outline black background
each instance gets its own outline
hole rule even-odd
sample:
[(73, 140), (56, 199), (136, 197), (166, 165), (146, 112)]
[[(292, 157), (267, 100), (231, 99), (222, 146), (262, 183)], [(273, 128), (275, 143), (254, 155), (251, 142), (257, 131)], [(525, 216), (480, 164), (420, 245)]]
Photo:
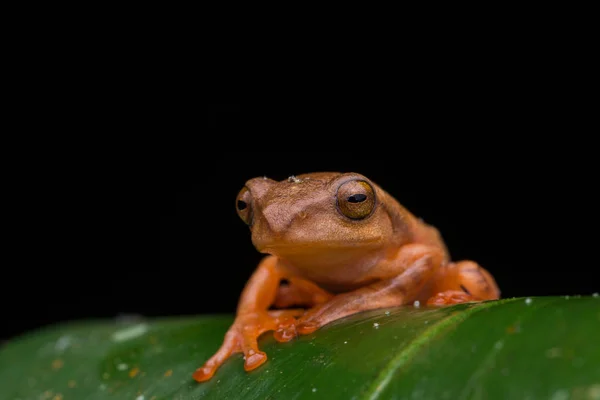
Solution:
[[(6, 324), (0, 333), (4, 339), (54, 322), (85, 318), (110, 318), (124, 314), (156, 316), (234, 312), (240, 291), (261, 257), (252, 246), (248, 229), (236, 215), (233, 201), (246, 180), (261, 175), (280, 180), (294, 174), (318, 171), (360, 172), (379, 184), (415, 214), (439, 228), (454, 259), (475, 259), (495, 276), (504, 297), (590, 294), (600, 290), (598, 281), (597, 174), (592, 142), (572, 141), (566, 136), (518, 136), (514, 138), (482, 132), (458, 142), (454, 132), (439, 130), (432, 131), (393, 129), (387, 131), (362, 129), (352, 138), (348, 122), (336, 130), (326, 129), (333, 142), (330, 150), (321, 142), (319, 129), (281, 131), (269, 140), (253, 122), (260, 118), (233, 104), (210, 108), (205, 132), (223, 134), (237, 152), (222, 151), (209, 144), (199, 145), (182, 161), (164, 162), (159, 172), (144, 189), (135, 187), (136, 178), (151, 175), (143, 168), (120, 184), (104, 183), (94, 191), (67, 199), (71, 207), (51, 223), (69, 228), (42, 262), (24, 263), (3, 272), (3, 300)], [(32, 287), (31, 291), (9, 294), (12, 284)], [(37, 221), (50, 241), (56, 233), (42, 221)], [(387, 118), (397, 127), (403, 124), (394, 118)], [(418, 138), (419, 143), (409, 143), (408, 138)], [(7, 277), (14, 270), (17, 279)], [(289, 144), (280, 139), (286, 134)], [(43, 272), (33, 272), (33, 265)], [(336, 125), (331, 119), (326, 126)]]

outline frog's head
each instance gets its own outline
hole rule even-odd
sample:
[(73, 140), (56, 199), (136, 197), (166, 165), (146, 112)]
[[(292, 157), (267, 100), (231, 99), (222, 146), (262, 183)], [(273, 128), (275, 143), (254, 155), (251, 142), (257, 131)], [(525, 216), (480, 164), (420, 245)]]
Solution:
[(290, 258), (296, 255), (318, 254), (324, 251), (331, 253), (360, 249), (377, 248), (388, 242), (398, 231), (397, 226), (402, 224), (397, 214), (390, 213), (386, 203), (394, 200), (365, 176), (355, 173), (333, 173), (325, 172), (293, 176), (281, 182), (266, 178), (255, 178), (248, 181), (238, 194), (236, 201), (236, 208), (239, 216), (250, 227), (252, 234), (252, 242), (258, 251)]

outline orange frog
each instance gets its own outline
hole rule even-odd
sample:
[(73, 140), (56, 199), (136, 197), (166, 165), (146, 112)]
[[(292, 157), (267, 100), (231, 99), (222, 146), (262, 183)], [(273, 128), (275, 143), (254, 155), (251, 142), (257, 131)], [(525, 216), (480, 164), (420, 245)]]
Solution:
[(333, 321), (362, 311), (397, 306), (417, 301), (430, 305), (445, 305), (499, 298), (500, 292), (493, 277), (475, 262), (469, 261), (452, 262), (438, 230), (417, 218), (401, 205), (389, 194), (363, 175), (355, 173), (332, 173), (324, 172), (294, 176), (279, 182), (266, 178), (256, 178), (248, 180), (237, 196), (236, 205), (239, 216), (250, 227), (253, 244), (259, 252), (269, 254), (260, 263), (242, 292), (234, 322), (225, 335), (223, 343), (216, 353), (192, 375), (199, 382), (209, 380), (218, 368), (234, 353), (244, 352), (245, 371), (253, 370), (267, 361), (267, 355), (258, 349), (257, 338), (266, 331), (274, 331), (274, 338), (282, 343), (300, 335), (308, 334)]

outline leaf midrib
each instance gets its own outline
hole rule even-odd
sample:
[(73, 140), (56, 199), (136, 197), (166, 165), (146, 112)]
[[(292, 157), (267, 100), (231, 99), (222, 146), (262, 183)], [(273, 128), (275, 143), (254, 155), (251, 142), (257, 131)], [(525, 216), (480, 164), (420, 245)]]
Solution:
[[(497, 347), (492, 347), (486, 357), (484, 357), (480, 363), (474, 368), (469, 379), (467, 379), (463, 389), (457, 399), (461, 400), (466, 399), (472, 388), (473, 382), (482, 374), (484, 370), (483, 366), (489, 364), (492, 359), (501, 351)], [(522, 323), (530, 317), (534, 315), (537, 310), (545, 308), (559, 300), (558, 298), (540, 304), (537, 303), (533, 306), (527, 307), (526, 311), (520, 314), (518, 320)], [(506, 332), (497, 340), (502, 340), (504, 347), (511, 336)]]
[(475, 313), (479, 311), (511, 302), (517, 301), (519, 298), (513, 298), (494, 301), (486, 302), (470, 308), (458, 313), (452, 314), (444, 318), (433, 324), (414, 339), (401, 351), (387, 363), (369, 386), (367, 390), (363, 393), (364, 399), (375, 400), (386, 387), (396, 371), (410, 362), (423, 346), (452, 326), (458, 325)]

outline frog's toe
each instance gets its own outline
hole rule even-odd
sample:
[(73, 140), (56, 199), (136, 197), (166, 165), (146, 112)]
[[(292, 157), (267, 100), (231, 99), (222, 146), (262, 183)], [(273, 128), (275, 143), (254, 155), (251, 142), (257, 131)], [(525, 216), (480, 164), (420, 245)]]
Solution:
[(317, 330), (319, 327), (318, 323), (312, 322), (302, 322), (304, 323), (300, 323), (297, 327), (297, 332), (302, 335), (304, 335), (312, 333)]
[(267, 361), (267, 354), (261, 351), (255, 351), (251, 350), (245, 354), (244, 370), (251, 371), (257, 368), (261, 365)]
[(208, 380), (212, 378), (217, 368), (214, 366), (205, 366), (198, 368), (193, 374), (193, 379), (197, 381), (198, 382), (203, 382)]
[(438, 293), (429, 299), (427, 301), (427, 305), (440, 306), (450, 305), (478, 301), (472, 296), (462, 291), (450, 290)]
[(287, 342), (291, 340), (297, 336), (296, 326), (297, 320), (294, 318), (287, 318), (282, 321), (279, 324), (273, 335), (276, 340), (280, 342)]
[(199, 382), (203, 382), (212, 378), (218, 368), (234, 353), (240, 351), (239, 340), (239, 335), (233, 330), (229, 330), (225, 337), (225, 340), (217, 352), (201, 367), (196, 370), (193, 374), (193, 379)]
[(275, 339), (279, 342), (287, 342), (291, 340), (297, 336), (297, 332), (294, 324), (290, 326), (283, 326), (276, 330), (273, 335)]
[(275, 319), (276, 329), (275, 327), (274, 338), (279, 342), (287, 342), (291, 340), (297, 336), (296, 326), (297, 322), (296, 318), (304, 313), (304, 310), (283, 310), (271, 311), (270, 313)]

